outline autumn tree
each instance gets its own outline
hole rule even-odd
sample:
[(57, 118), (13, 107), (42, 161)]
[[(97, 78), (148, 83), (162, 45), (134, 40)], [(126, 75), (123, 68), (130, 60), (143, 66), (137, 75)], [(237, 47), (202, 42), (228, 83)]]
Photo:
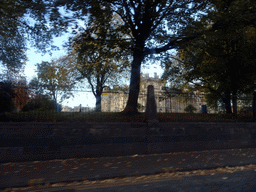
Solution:
[(64, 56), (56, 60), (52, 60), (51, 62), (43, 62), (39, 64), (37, 64), (37, 69), (39, 84), (40, 87), (48, 92), (48, 94), (52, 97), (55, 102), (56, 106), (59, 100), (61, 103), (63, 100), (68, 98), (73, 95), (71, 91), (76, 82), (73, 76), (73, 70), (70, 66), (70, 62), (71, 62), (69, 57)]
[[(252, 91), (254, 83), (256, 79), (254, 72), (256, 70), (255, 65), (255, 48), (256, 43), (254, 14), (252, 10), (255, 10), (256, 4), (251, 1), (246, 2), (238, 0), (216, 1), (214, 5), (214, 9), (209, 12), (208, 16), (203, 18), (192, 26), (188, 25), (188, 29), (195, 29), (200, 30), (209, 28), (213, 28), (217, 30), (208, 32), (186, 44), (185, 48), (180, 50), (179, 55), (183, 60), (183, 63), (187, 71), (186, 76), (187, 81), (195, 84), (195, 88), (200, 88), (205, 92), (210, 92), (216, 100), (221, 99), (224, 104), (227, 113), (232, 113), (231, 106), (231, 98), (233, 105), (233, 113), (237, 114), (237, 95), (243, 93), (248, 93)], [(188, 35), (192, 30), (188, 30)], [(209, 95), (209, 99), (214, 98)]]
[(16, 83), (14, 91), (15, 96), (14, 99), (15, 106), (19, 112), (26, 104), (27, 104), (30, 99), (29, 94), (29, 89), (27, 85), (26, 84), (26, 80), (22, 79), (21, 79), (17, 82), (19, 83)]
[[(7, 98), (6, 97), (7, 95), (11, 95), (13, 96), (8, 98), (12, 98), (12, 103), (16, 109), (16, 111), (18, 111), (28, 102), (29, 98), (29, 89), (27, 85), (26, 84), (26, 78), (25, 78), (23, 73), (24, 67), (22, 67), (18, 70), (20, 71), (12, 70), (8, 69), (8, 67), (2, 67), (6, 69), (1, 70), (4, 72), (1, 75), (1, 82), (5, 84), (3, 84), (5, 88), (4, 89), (13, 91), (13, 95), (8, 91), (9, 92), (6, 96), (6, 93), (2, 92), (1, 94), (4, 98), (5, 96), (4, 102), (5, 104)], [(10, 107), (11, 111), (13, 110), (11, 105)], [(6, 105), (8, 106), (10, 103)]]
[(29, 100), (25, 106), (20, 110), (24, 112), (31, 111), (56, 111), (57, 107), (55, 101), (46, 93), (45, 95), (43, 89), (41, 86), (39, 79), (37, 77), (33, 77), (35, 78), (31, 79), (28, 85), (29, 93)]
[(72, 56), (76, 58), (75, 68), (79, 73), (78, 79), (86, 79), (89, 84), (92, 91), (96, 99), (96, 111), (101, 111), (101, 97), (104, 87), (112, 85), (122, 85), (122, 80), (126, 74), (129, 63), (129, 49), (124, 45), (129, 46), (129, 42), (124, 41), (118, 44), (116, 42), (121, 39), (128, 35), (121, 33), (117, 34), (112, 32), (121, 25), (117, 23), (121, 21), (119, 19), (116, 15), (114, 16), (105, 11), (99, 11), (102, 9), (108, 9), (108, 7), (100, 7), (100, 3), (98, 6), (99, 12), (96, 17), (90, 17), (88, 23), (85, 28), (84, 31), (74, 37), (71, 41), (72, 52)]

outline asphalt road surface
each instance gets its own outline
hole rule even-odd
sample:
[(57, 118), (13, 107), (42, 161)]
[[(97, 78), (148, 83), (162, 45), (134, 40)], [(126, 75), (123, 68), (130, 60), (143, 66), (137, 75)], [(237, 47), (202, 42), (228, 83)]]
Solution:
[(134, 191), (139, 192), (171, 192), (169, 191), (178, 192), (185, 192), (189, 191), (200, 192), (211, 192), (215, 191), (230, 192), (256, 192), (256, 171), (252, 170), (247, 171), (242, 171), (231, 173), (222, 173), (214, 175), (206, 175), (185, 177), (180, 179), (161, 181), (149, 183), (144, 183), (140, 184), (117, 186), (104, 188), (90, 189), (86, 190), (86, 189), (75, 190), (77, 191), (82, 192), (128, 192)]
[[(119, 178), (110, 179), (99, 181), (90, 181), (83, 184), (74, 182), (69, 185), (61, 186), (61, 184), (54, 186), (46, 188), (37, 188), (26, 190), (22, 190), (20, 191), (41, 192), (110, 192), (178, 192), (214, 192), (218, 191), (223, 192), (256, 192), (256, 169), (254, 165), (250, 166), (241, 166), (234, 168), (226, 167), (228, 168), (222, 168), (207, 170), (196, 170), (188, 172), (175, 172), (144, 176), (135, 177)], [(19, 191), (19, 189), (13, 189), (9, 191)]]
[(51, 191), (60, 192), (115, 191), (148, 191), (208, 191), (256, 191), (256, 149), (232, 149), (228, 150), (219, 150), (163, 154), (143, 155), (126, 156), (118, 157), (94, 158), (69, 159), (45, 161), (21, 162), (13, 162), (0, 164), (0, 191), (8, 192), (15, 191), (29, 191), (40, 192)]

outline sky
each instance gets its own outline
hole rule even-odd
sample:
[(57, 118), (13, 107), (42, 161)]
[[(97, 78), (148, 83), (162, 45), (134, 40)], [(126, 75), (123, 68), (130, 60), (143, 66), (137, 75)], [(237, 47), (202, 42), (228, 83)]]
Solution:
[[(25, 67), (24, 74), (26, 77), (27, 82), (29, 82), (32, 78), (37, 76), (36, 69), (36, 65), (37, 63), (41, 63), (43, 61), (51, 61), (52, 59), (56, 59), (60, 57), (65, 55), (66, 52), (65, 49), (61, 47), (68, 38), (68, 34), (57, 38), (54, 38), (54, 45), (58, 46), (61, 49), (58, 51), (53, 51), (51, 56), (48, 54), (43, 55), (35, 49), (30, 47), (28, 51), (27, 52), (27, 56), (28, 60)], [(73, 94), (75, 96), (65, 100), (61, 103), (63, 107), (64, 106), (72, 107), (82, 105), (82, 107), (89, 107), (94, 108), (95, 106), (96, 100), (92, 92), (82, 92), (74, 91)], [(149, 68), (142, 67), (141, 71), (142, 71), (143, 74), (148, 73), (150, 77), (154, 77), (154, 73), (155, 71), (159, 77), (163, 72), (163, 71), (159, 64), (155, 63), (156, 64), (151, 64)], [(82, 91), (88, 91), (88, 89), (84, 90)], [(127, 82), (127, 85), (129, 85), (129, 82)]]

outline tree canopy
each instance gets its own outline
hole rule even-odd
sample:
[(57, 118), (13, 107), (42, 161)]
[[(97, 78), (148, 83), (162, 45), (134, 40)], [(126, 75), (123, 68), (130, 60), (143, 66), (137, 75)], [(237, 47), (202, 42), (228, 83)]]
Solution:
[(194, 23), (193, 26), (188, 25), (187, 35), (191, 33), (192, 29), (199, 31), (209, 28), (215, 29), (214, 30), (204, 32), (203, 35), (190, 41), (179, 51), (179, 55), (182, 61), (186, 71), (184, 75), (187, 81), (195, 84), (197, 89), (201, 87), (204, 92), (210, 92), (216, 100), (221, 99), (225, 105), (226, 111), (227, 113), (231, 113), (231, 105), (230, 103), (231, 97), (233, 102), (233, 111), (236, 115), (236, 102), (237, 94), (252, 92), (256, 78), (254, 71), (256, 70), (255, 61), (256, 61), (255, 52), (256, 39), (255, 22), (253, 10), (256, 8), (256, 4), (252, 1), (231, 0), (229, 1), (218, 1), (214, 2), (214, 9), (209, 11), (208, 16), (204, 17), (199, 21)]
[[(117, 15), (121, 22), (118, 28), (110, 32), (116, 37), (120, 33), (129, 35), (130, 46), (128, 47), (131, 51), (132, 58), (129, 97), (125, 111), (130, 113), (137, 112), (137, 103), (139, 91), (141, 65), (147, 56), (154, 54), (159, 54), (171, 49), (176, 48), (180, 43), (194, 37), (189, 37), (181, 35), (182, 30), (186, 27), (187, 24), (194, 20), (193, 16), (201, 17), (201, 13), (208, 8), (209, 1), (195, 0), (183, 0), (185, 1), (169, 0), (158, 1), (152, 0), (139, 0), (131, 1), (115, 0), (111, 1), (107, 0), (95, 0), (85, 1), (81, 0), (69, 1), (58, 0), (52, 1), (48, 0), (40, 1), (39, 0), (33, 1), (4, 1), (1, 11), (7, 19), (3, 21), (6, 27), (10, 18), (14, 23), (11, 29), (15, 29), (21, 37), (33, 39), (32, 44), (43, 50), (49, 47), (49, 41), (53, 35), (58, 35), (62, 32), (68, 30), (69, 24), (73, 24), (74, 28), (79, 28), (75, 19), (81, 19), (85, 22), (88, 22), (87, 18), (93, 17), (100, 26), (106, 24), (103, 16), (111, 15), (112, 16)], [(128, 37), (122, 37), (121, 41), (116, 41), (122, 49), (122, 42)], [(65, 16), (64, 11), (72, 11), (73, 16)], [(24, 41), (22, 41), (19, 50), (25, 50)], [(32, 20), (26, 20), (28, 14)], [(108, 39), (102, 38), (105, 43)], [(11, 6), (15, 9), (10, 11)], [(12, 57), (8, 59), (14, 61)], [(6, 37), (3, 33), (2, 37)]]
[(24, 79), (20, 79), (16, 85), (15, 86), (14, 93), (15, 95), (14, 100), (15, 106), (17, 109), (17, 111), (20, 111), (28, 102), (30, 100), (29, 95), (29, 88), (26, 84), (26, 80)]
[[(0, 64), (4, 65), (10, 70), (17, 71), (25, 64), (27, 59), (26, 55), (27, 45), (29, 44), (35, 47), (40, 50), (44, 53), (53, 49), (57, 48), (51, 44), (53, 36), (59, 36), (62, 32), (67, 31), (67, 27), (70, 20), (68, 17), (61, 16), (53, 5), (53, 1), (47, 0), (1, 0), (0, 9)], [(58, 23), (56, 18), (61, 19), (66, 19)], [(57, 27), (53, 25), (59, 25)]]
[(16, 95), (14, 91), (14, 83), (13, 83), (9, 81), (2, 81), (4, 82), (0, 82), (0, 113), (5, 112), (11, 112), (15, 109), (15, 105), (13, 100)]
[[(179, 34), (185, 26), (193, 20), (192, 15), (196, 14), (200, 17), (200, 12), (207, 8), (207, 1), (188, 0), (182, 1), (169, 0), (159, 1), (150, 0), (144, 1), (121, 1), (123, 0), (115, 1), (104, 1), (92, 0), (85, 6), (79, 1), (66, 2), (57, 0), (55, 5), (61, 5), (77, 13), (84, 14), (90, 13), (89, 16), (94, 16), (99, 23), (103, 24), (101, 19), (97, 19), (97, 16), (102, 13), (102, 8), (99, 12), (99, 7), (105, 7), (104, 11), (111, 15), (116, 14), (121, 18), (122, 22), (118, 31), (122, 30), (122, 32), (130, 35), (132, 43), (131, 50), (131, 55), (133, 59), (131, 66), (131, 72), (129, 96), (127, 105), (124, 112), (131, 113), (137, 112), (137, 103), (139, 91), (141, 65), (147, 55), (158, 54), (177, 47), (179, 43), (186, 41), (191, 37), (180, 36)], [(117, 30), (114, 31), (116, 35)], [(103, 39), (103, 41), (107, 41)]]
[[(13, 0), (10, 1), (4, 0), (0, 8), (0, 13), (2, 21), (0, 36), (0, 43), (8, 41), (8, 32), (13, 30), (16, 38), (12, 38), (6, 46), (0, 45), (1, 53), (0, 58), (3, 63), (12, 66), (7, 61), (14, 62), (13, 66), (18, 66), (19, 61), (25, 60), (25, 40), (32, 39), (32, 44), (45, 51), (49, 46), (52, 35), (60, 35), (62, 31), (67, 31), (69, 24), (73, 24), (74, 29), (81, 29), (75, 20), (80, 19), (86, 23), (93, 21), (97, 27), (104, 26), (106, 30), (101, 30), (97, 35), (101, 45), (108, 45), (110, 44), (119, 46), (122, 50), (130, 50), (129, 54), (132, 56), (131, 69), (131, 73), (128, 102), (124, 112), (131, 113), (137, 112), (137, 103), (139, 91), (141, 65), (148, 58), (157, 54), (161, 55), (172, 49), (178, 49), (186, 47), (187, 42), (204, 35), (209, 38), (208, 31), (211, 35), (217, 30), (216, 35), (224, 34), (226, 36), (225, 30), (238, 29), (234, 27), (238, 26), (239, 30), (252, 26), (251, 29), (255, 28), (255, 3), (251, 0), (246, 1), (240, 0), (185, 0), (181, 1), (173, 0), (164, 0), (160, 1), (152, 0), (115, 0), (111, 1), (107, 0), (92, 0), (88, 1), (80, 0), (69, 1), (57, 0), (52, 1), (48, 0), (41, 1), (37, 0), (34, 1), (26, 0), (17, 1)], [(118, 27), (114, 28), (108, 23), (108, 19), (116, 16), (116, 21), (119, 21)], [(230, 41), (236, 44), (236, 38), (232, 39), (237, 32), (233, 30), (230, 34)], [(88, 37), (92, 32), (88, 30), (83, 32), (84, 37)], [(221, 43), (220, 38), (213, 37), (218, 40), (211, 43)], [(15, 44), (17, 40), (16, 51), (12, 48)], [(10, 46), (12, 51), (6, 51)], [(26, 19), (28, 14), (31, 19)], [(205, 27), (207, 22), (209, 28)], [(202, 22), (197, 22), (200, 18)], [(68, 14), (62, 14), (66, 11)], [(73, 16), (65, 16), (69, 14)]]
[(129, 49), (124, 47), (129, 45), (130, 43), (125, 41), (119, 42), (117, 41), (128, 35), (121, 33), (113, 33), (112, 31), (119, 27), (118, 22), (118, 17), (110, 15), (103, 11), (97, 17), (103, 23), (98, 23), (95, 17), (90, 17), (85, 29), (80, 33), (75, 36), (70, 42), (71, 52), (72, 56), (77, 59), (74, 67), (79, 73), (78, 79), (85, 79), (87, 80), (94, 95), (96, 99), (96, 110), (101, 112), (101, 95), (103, 91), (104, 87), (109, 86), (114, 84), (116, 85), (121, 84), (121, 80), (123, 76), (127, 71), (129, 64)]
[[(66, 56), (57, 59), (50, 62), (43, 62), (39, 64), (37, 64), (37, 70), (38, 74), (39, 86), (49, 92), (49, 95), (51, 95), (56, 104), (60, 101), (62, 102), (63, 100), (68, 98), (73, 95), (71, 91), (76, 82), (74, 77), (73, 74), (73, 70), (70, 66), (70, 58)], [(36, 81), (34, 83), (36, 86)]]

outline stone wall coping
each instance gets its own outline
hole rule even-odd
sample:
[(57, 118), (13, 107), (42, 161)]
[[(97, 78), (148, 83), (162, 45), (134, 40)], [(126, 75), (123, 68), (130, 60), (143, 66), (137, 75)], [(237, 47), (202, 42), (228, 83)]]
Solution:
[(10, 128), (14, 129), (18, 128), (25, 129), (35, 129), (38, 127), (50, 129), (60, 129), (62, 128), (66, 130), (67, 129), (74, 129), (78, 128), (87, 129), (110, 129), (114, 128), (125, 129), (140, 129), (138, 128), (144, 129), (148, 127), (149, 126), (149, 128), (161, 128), (159, 127), (165, 128), (163, 127), (168, 128), (168, 127), (173, 128), (183, 127), (190, 128), (190, 124), (192, 129), (199, 127), (211, 128), (215, 127), (227, 129), (232, 128), (256, 129), (256, 123), (254, 122), (160, 122), (156, 125), (150, 126), (146, 123), (144, 122), (106, 122), (108, 123), (100, 122), (7, 122), (3, 123), (0, 123), (0, 129), (6, 129)]
[(120, 124), (124, 124), (139, 123), (144, 123), (142, 122), (0, 122), (0, 125), (11, 124), (73, 124), (71, 123), (80, 124), (118, 124), (116, 123)]
[(230, 124), (228, 125), (233, 124), (237, 124), (241, 125), (240, 124), (244, 125), (245, 124), (249, 124), (256, 125), (256, 122), (159, 122), (159, 124), (200, 124), (198, 125), (205, 124)]
[[(32, 125), (30, 124), (37, 125), (57, 125), (66, 124), (64, 125), (71, 124), (82, 124), (99, 125), (106, 125), (104, 124), (110, 125), (115, 124), (113, 125), (122, 124), (128, 125), (131, 124), (145, 124), (145, 122), (0, 122), (0, 126), (3, 125), (23, 125), (27, 124)], [(233, 124), (241, 124), (256, 125), (256, 122), (159, 122), (159, 124), (196, 124)]]

